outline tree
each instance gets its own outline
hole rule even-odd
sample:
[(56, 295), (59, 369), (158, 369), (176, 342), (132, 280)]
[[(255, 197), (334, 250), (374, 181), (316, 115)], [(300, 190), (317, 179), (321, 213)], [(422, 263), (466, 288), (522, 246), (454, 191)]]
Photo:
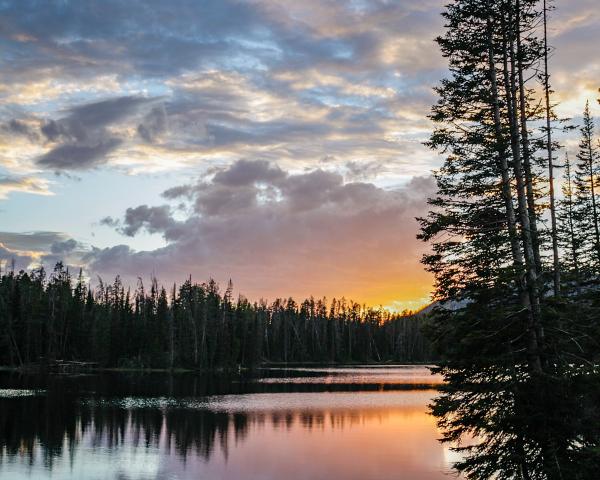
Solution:
[[(0, 365), (16, 366), (40, 362), (40, 357), (50, 360), (80, 360), (96, 362), (102, 367), (152, 368), (231, 369), (240, 366), (253, 367), (265, 361), (301, 362), (380, 361), (432, 361), (431, 351), (421, 332), (425, 318), (370, 309), (344, 299), (331, 301), (308, 299), (299, 304), (292, 299), (277, 299), (269, 305), (264, 301), (252, 304), (241, 295), (234, 302), (231, 282), (223, 294), (214, 280), (198, 285), (189, 278), (177, 289), (174, 285), (170, 297), (153, 277), (149, 293), (140, 279), (133, 296), (118, 276), (110, 285), (99, 279), (96, 289), (86, 285), (82, 271), (74, 285), (67, 269), (59, 262), (48, 280), (43, 269), (32, 272), (5, 272), (0, 277)], [(393, 338), (406, 348), (394, 347)]]
[(600, 272), (600, 153), (596, 144), (594, 133), (595, 128), (594, 121), (589, 108), (589, 102), (586, 102), (583, 117), (583, 124), (580, 130), (580, 139), (574, 178), (575, 194), (575, 207), (574, 211), (575, 219), (580, 225), (584, 234), (581, 254), (582, 266), (586, 271), (596, 273)]
[[(598, 408), (582, 411), (577, 405), (588, 404), (594, 395), (584, 387), (599, 380), (592, 363), (598, 354), (597, 338), (584, 333), (593, 331), (596, 312), (589, 299), (565, 300), (560, 298), (559, 255), (553, 243), (551, 267), (544, 263), (544, 232), (539, 231), (539, 219), (544, 206), (538, 185), (549, 182), (533, 161), (536, 148), (544, 147), (551, 165), (554, 147), (550, 134), (549, 71), (541, 76), (547, 107), (540, 110), (526, 79), (538, 78), (537, 66), (541, 61), (547, 67), (546, 2), (518, 0), (487, 1), (479, 0), (454, 0), (445, 9), (446, 31), (437, 41), (450, 66), (450, 74), (436, 90), (440, 98), (431, 110), (435, 128), (428, 145), (446, 155), (444, 165), (434, 173), (439, 191), (426, 218), (421, 218), (421, 238), (431, 244), (432, 250), (422, 261), (435, 276), (435, 296), (441, 303), (430, 324), (429, 335), (443, 359), (435, 370), (447, 380), (432, 407), (447, 441), (456, 443), (467, 436), (477, 439), (470, 447), (457, 447), (465, 456), (457, 466), (469, 479), (535, 479), (594, 478), (577, 472), (577, 456), (599, 457), (577, 440), (589, 436), (591, 447), (599, 440), (576, 418), (598, 419)], [(545, 118), (544, 142), (531, 142), (531, 124)], [(544, 272), (553, 269), (554, 300), (545, 295)], [(554, 221), (550, 235), (558, 241)], [(553, 194), (551, 190), (551, 217), (554, 213)], [(579, 354), (572, 349), (576, 342)]]
[(576, 215), (575, 211), (576, 207), (573, 179), (570, 160), (568, 154), (565, 157), (565, 176), (562, 188), (563, 198), (559, 203), (558, 208), (558, 223), (557, 234), (559, 245), (563, 249), (564, 253), (562, 269), (569, 275), (567, 280), (574, 281), (578, 289), (581, 283), (580, 262), (580, 254), (584, 239), (585, 234), (581, 229), (581, 224), (576, 221)]
[(548, 172), (549, 195), (550, 203), (551, 231), (553, 263), (553, 283), (555, 296), (559, 296), (561, 287), (559, 246), (554, 187), (554, 168), (553, 151), (551, 122), (552, 118), (552, 111), (550, 101), (551, 90), (549, 81), (550, 77), (549, 72), (549, 51), (547, 30), (548, 20), (548, 9), (547, 0), (543, 0), (543, 31), (544, 53), (544, 67), (543, 80), (545, 107), (546, 127), (546, 141)]

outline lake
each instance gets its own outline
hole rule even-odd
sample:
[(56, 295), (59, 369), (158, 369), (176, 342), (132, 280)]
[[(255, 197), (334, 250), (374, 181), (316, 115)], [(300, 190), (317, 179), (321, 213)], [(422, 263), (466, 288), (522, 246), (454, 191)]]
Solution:
[(117, 479), (121, 480), (170, 479), (284, 480), (314, 479), (383, 480), (388, 479), (439, 480), (448, 478), (455, 455), (437, 441), (439, 437), (434, 418), (427, 414), (427, 405), (435, 394), (435, 385), (441, 382), (423, 366), (359, 367), (272, 369), (232, 376), (152, 373), (146, 374), (108, 373), (76, 376), (54, 375), (37, 376), (0, 372), (0, 479)]

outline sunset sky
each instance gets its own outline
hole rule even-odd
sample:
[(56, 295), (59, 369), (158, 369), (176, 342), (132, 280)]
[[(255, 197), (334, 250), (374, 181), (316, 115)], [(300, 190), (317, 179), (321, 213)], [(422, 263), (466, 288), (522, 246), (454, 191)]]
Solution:
[[(155, 275), (162, 284), (215, 277), (222, 285), (232, 278), (236, 291), (253, 300), (292, 296), (341, 297), (396, 309), (414, 308), (427, 303), (432, 282), (418, 262), (426, 247), (416, 240), (417, 224), (414, 217), (427, 213), (426, 199), (435, 192), (430, 171), (440, 165), (440, 157), (422, 145), (432, 127), (426, 117), (435, 98), (433, 88), (447, 71), (433, 39), (442, 32), (441, 8), (448, 0), (276, 0), (71, 1), (42, 2), (0, 0), (0, 257), (4, 264), (14, 258), (17, 268), (51, 266), (60, 259), (74, 268), (81, 266), (94, 283), (98, 275), (109, 281), (119, 273), (128, 284)], [(559, 115), (578, 118), (587, 98), (592, 102), (593, 113), (600, 113), (595, 101), (600, 83), (600, 11), (597, 0), (557, 0), (551, 21), (552, 79)], [(576, 135), (566, 143), (569, 149), (576, 148)]]

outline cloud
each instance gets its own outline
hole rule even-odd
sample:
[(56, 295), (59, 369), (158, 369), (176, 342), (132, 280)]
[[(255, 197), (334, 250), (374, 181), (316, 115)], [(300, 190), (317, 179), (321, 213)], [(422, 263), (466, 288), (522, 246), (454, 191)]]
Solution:
[(0, 232), (0, 264), (4, 263), (4, 267), (10, 266), (13, 262), (16, 270), (25, 269), (29, 268), (34, 262), (39, 262), (44, 255), (50, 252), (52, 245), (59, 244), (66, 241), (67, 237), (63, 234), (56, 232), (37, 231), (21, 233), (17, 232)]
[(132, 237), (136, 235), (141, 229), (145, 229), (149, 233), (165, 233), (177, 223), (171, 218), (171, 210), (169, 206), (149, 207), (144, 205), (133, 208), (126, 209), (123, 226), (118, 230), (125, 235)]
[(142, 123), (139, 124), (137, 129), (140, 136), (147, 142), (152, 142), (167, 130), (167, 114), (164, 105), (161, 105), (153, 108), (144, 118)]
[(293, 174), (265, 161), (240, 161), (195, 184), (184, 186), (178, 191), (170, 190), (166, 198), (189, 199), (188, 217), (177, 220), (169, 206), (152, 207), (145, 205), (127, 209), (118, 229), (126, 235), (136, 235), (142, 230), (161, 234), (168, 243), (165, 247), (150, 251), (135, 251), (125, 245), (93, 250), (86, 258), (90, 269), (104, 275), (122, 274), (128, 279), (158, 271), (163, 282), (179, 281), (189, 273), (200, 279), (214, 277), (223, 281), (233, 278), (240, 290), (252, 298), (279, 295), (319, 295), (324, 291), (372, 302), (386, 302), (403, 297), (421, 298), (428, 295), (428, 278), (417, 263), (424, 247), (414, 238), (418, 227), (414, 217), (427, 211), (426, 198), (434, 192), (434, 183), (430, 177), (416, 178), (401, 189), (386, 190), (364, 182), (345, 182), (339, 173), (321, 170)]
[(363, 163), (355, 161), (349, 161), (344, 164), (345, 173), (345, 177), (350, 180), (359, 180), (372, 179), (385, 171), (385, 166), (375, 161), (365, 162)]
[(231, 187), (240, 187), (254, 184), (258, 182), (271, 183), (281, 180), (287, 176), (278, 166), (272, 166), (269, 162), (262, 160), (249, 161), (241, 159), (225, 170), (220, 171), (213, 177), (213, 182), (219, 184)]
[[(421, 144), (432, 127), (425, 118), (435, 100), (432, 88), (446, 72), (446, 64), (433, 40), (443, 27), (443, 0), (350, 2), (342, 0), (323, 1), (225, 0), (173, 0), (168, 6), (158, 0), (140, 3), (106, 0), (100, 16), (85, 2), (72, 2), (60, 8), (54, 3), (8, 2), (0, 7), (4, 21), (3, 45), (11, 62), (4, 66), (0, 90), (4, 103), (24, 108), (30, 113), (49, 112), (43, 131), (48, 140), (61, 142), (35, 158), (46, 168), (90, 168), (107, 163), (107, 155), (115, 160), (112, 165), (135, 173), (233, 161), (241, 158), (274, 160), (287, 167), (314, 167), (325, 152), (335, 158), (338, 166), (381, 164), (389, 175), (417, 175), (435, 166), (439, 159)], [(551, 34), (557, 48), (553, 61), (553, 80), (559, 100), (588, 95), (599, 70), (593, 51), (600, 21), (593, 0), (576, 0), (552, 14)], [(348, 178), (361, 179), (366, 177), (348, 168)], [(73, 151), (84, 160), (79, 164), (73, 159)], [(136, 110), (135, 120), (123, 118)], [(70, 113), (67, 118), (57, 118), (61, 111)], [(147, 97), (161, 97), (156, 104)], [(74, 107), (83, 100), (90, 105)]]
[(192, 194), (193, 190), (193, 185), (181, 185), (179, 186), (173, 187), (166, 190), (161, 194), (164, 198), (173, 200), (182, 197), (188, 197)]
[(10, 232), (0, 231), (0, 242), (12, 250), (35, 251), (49, 251), (52, 244), (60, 243), (68, 240), (68, 236), (64, 233), (47, 231), (21, 232)]
[(84, 141), (110, 125), (117, 123), (137, 113), (142, 106), (156, 102), (157, 98), (147, 98), (136, 96), (121, 96), (91, 103), (87, 103), (70, 108), (67, 116), (57, 120), (50, 120), (40, 131), (51, 141), (55, 141), (61, 138), (72, 141)]
[(123, 141), (116, 138), (106, 138), (97, 143), (90, 145), (68, 144), (60, 145), (37, 159), (37, 164), (42, 167), (57, 170), (84, 170), (108, 161), (108, 154), (116, 149)]
[[(41, 131), (48, 141), (58, 143), (46, 153), (37, 158), (36, 164), (41, 167), (57, 170), (85, 170), (107, 162), (110, 153), (116, 150), (123, 142), (122, 138), (109, 131), (108, 127), (113, 126), (139, 113), (140, 108), (156, 102), (157, 98), (147, 98), (135, 96), (124, 96), (76, 106), (70, 109), (68, 115), (58, 120), (50, 120), (42, 126)], [(150, 123), (148, 128), (158, 128)], [(145, 129), (146, 134), (150, 136), (150, 130)], [(150, 114), (155, 111), (156, 106)]]
[(23, 121), (15, 119), (11, 119), (11, 120), (4, 124), (0, 125), (0, 130), (10, 135), (16, 135), (20, 136), (25, 137), (31, 141), (37, 141), (39, 138), (39, 133), (36, 128)]
[[(239, 278), (248, 293), (282, 292), (294, 275), (307, 284), (306, 291), (351, 291), (372, 299), (392, 296), (391, 290), (416, 289), (403, 280), (412, 275), (424, 290), (430, 281), (415, 263), (401, 264), (399, 252), (419, 256), (414, 215), (421, 215), (429, 180), (417, 179), (438, 166), (441, 159), (422, 144), (432, 129), (426, 116), (435, 100), (433, 88), (447, 73), (446, 63), (433, 40), (443, 30), (443, 0), (398, 1), (294, 0), (186, 0), (134, 2), (105, 0), (101, 10), (86, 0), (62, 3), (25, 0), (0, 3), (2, 54), (11, 61), (3, 63), (0, 89), (0, 198), (14, 192), (49, 194), (51, 185), (39, 170), (59, 172), (52, 184), (67, 184), (72, 171), (82, 178), (79, 187), (61, 189), (72, 203), (91, 201), (85, 171), (101, 168), (109, 182), (124, 174), (144, 175), (151, 193), (168, 175), (179, 179), (155, 201), (134, 199), (122, 219), (106, 219), (100, 222), (124, 233), (130, 246), (88, 251), (88, 260), (110, 275), (123, 268), (133, 275), (163, 271), (176, 280), (188, 269), (204, 278), (212, 273)], [(560, 116), (578, 115), (587, 97), (594, 101), (600, 67), (595, 53), (600, 23), (596, 0), (575, 0), (551, 13), (550, 35), (555, 51), (551, 59), (553, 86)], [(168, 246), (154, 251), (137, 251), (149, 235), (162, 235)], [(399, 191), (374, 186), (404, 184), (412, 177), (413, 181)], [(390, 292), (370, 292), (387, 282)], [(159, 181), (152, 172), (165, 172)], [(198, 181), (182, 179), (200, 174)], [(329, 246), (340, 244), (340, 254)]]
[[(432, 157), (418, 142), (405, 145), (394, 139), (405, 122), (392, 111), (400, 105), (424, 117), (431, 102), (431, 90), (423, 87), (423, 76), (440, 70), (432, 40), (416, 41), (423, 31), (434, 31), (440, 23), (438, 12), (442, 0), (420, 2), (372, 2), (365, 8), (343, 1), (326, 2), (310, 1), (304, 6), (294, 2), (215, 0), (199, 3), (179, 0), (167, 7), (158, 1), (141, 5), (113, 0), (104, 3), (101, 19), (83, 4), (72, 3), (64, 8), (20, 2), (3, 5), (2, 12), (8, 29), (6, 47), (15, 59), (4, 71), (0, 91), (7, 91), (7, 99), (34, 114), (48, 110), (42, 132), (50, 149), (32, 158), (34, 166), (58, 170), (83, 170), (106, 164), (139, 172), (223, 161), (264, 158), (287, 165), (314, 166), (325, 150), (336, 158), (357, 163), (384, 162), (392, 169), (425, 162), (406, 162), (401, 155)], [(404, 42), (391, 61), (384, 51), (392, 36)], [(407, 61), (401, 54), (411, 44), (416, 53)], [(420, 137), (426, 135), (427, 122), (421, 122)], [(149, 92), (162, 99), (153, 104)], [(114, 98), (106, 99), (107, 91), (114, 91)]]
[(57, 262), (62, 262), (73, 271), (83, 266), (81, 259), (90, 249), (63, 232), (41, 231), (32, 232), (0, 232), (0, 261), (4, 261), (4, 265), (9, 265), (14, 261), (16, 270), (25, 269), (42, 265), (47, 268), (53, 268)]
[(67, 254), (73, 252), (77, 248), (82, 246), (74, 239), (68, 239), (63, 241), (58, 241), (51, 244), (50, 249), (51, 253), (57, 255), (61, 255)]
[(4, 270), (13, 268), (17, 271), (22, 269), (26, 269), (30, 265), (34, 258), (34, 257), (20, 252), (14, 251), (8, 248), (0, 242), (0, 269), (4, 271)]
[(102, 225), (116, 228), (120, 225), (120, 221), (110, 216), (109, 216), (101, 218), (98, 224)]
[(49, 181), (45, 179), (31, 176), (0, 176), (0, 199), (5, 199), (11, 192), (19, 192), (40, 195), (50, 195), (52, 194), (49, 189)]

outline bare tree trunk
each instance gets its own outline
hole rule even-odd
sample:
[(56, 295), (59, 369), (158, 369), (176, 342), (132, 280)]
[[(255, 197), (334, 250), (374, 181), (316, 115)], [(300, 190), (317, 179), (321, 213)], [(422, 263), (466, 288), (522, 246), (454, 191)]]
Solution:
[(175, 331), (174, 333), (175, 325), (175, 318), (174, 313), (176, 293), (176, 287), (174, 283), (172, 292), (171, 307), (169, 310), (169, 334), (170, 338), (169, 345), (169, 367), (171, 371), (174, 366), (174, 341)]
[(207, 307), (204, 303), (203, 314), (202, 328), (201, 343), (201, 347), (203, 358), (203, 366), (206, 366), (207, 356), (208, 350), (206, 342), (206, 331), (208, 319), (207, 314)]
[(507, 148), (502, 131), (502, 127), (499, 103), (499, 95), (495, 62), (494, 57), (494, 50), (492, 24), (491, 17), (488, 20), (488, 50), (490, 78), (492, 89), (493, 101), (495, 133), (502, 179), (502, 191), (505, 204), (509, 236), (513, 258), (513, 262), (519, 274), (518, 286), (520, 290), (526, 294), (527, 298), (525, 307), (530, 308), (524, 275), (523, 264), (523, 256), (520, 248), (515, 215), (507, 155), (506, 148)]
[(530, 228), (534, 258), (537, 271), (540, 272), (542, 267), (541, 262), (539, 240), (535, 207), (535, 197), (533, 187), (533, 176), (531, 164), (531, 156), (529, 138), (529, 134), (527, 126), (526, 95), (524, 77), (523, 52), (521, 41), (521, 32), (520, 1), (517, 0), (516, 9), (516, 34), (517, 50), (516, 54), (517, 60), (518, 84), (519, 96), (519, 108), (522, 146), (523, 150), (523, 165), (525, 176), (525, 181), (527, 200), (527, 204), (530, 221)]
[[(541, 359), (539, 352), (539, 341), (542, 335), (539, 317), (540, 312), (537, 282), (537, 273), (531, 231), (531, 226), (527, 204), (526, 191), (524, 183), (524, 173), (521, 159), (520, 142), (517, 118), (516, 103), (517, 90), (514, 51), (514, 34), (507, 27), (503, 17), (502, 22), (503, 30), (503, 66), (507, 107), (510, 127), (511, 147), (516, 186), (519, 217), (521, 228), (527, 284), (530, 300), (529, 325), (529, 346), (530, 366), (535, 373), (542, 373)], [(508, 25), (513, 24), (512, 5), (508, 13)]]
[(560, 262), (558, 246), (557, 227), (555, 199), (554, 180), (554, 170), (552, 148), (551, 115), (549, 78), (548, 57), (547, 28), (547, 2), (544, 0), (543, 5), (544, 46), (544, 87), (545, 97), (547, 146), (549, 194), (550, 200), (551, 230), (553, 257), (553, 272), (554, 296), (560, 296)]
[(599, 226), (597, 206), (595, 194), (595, 190), (594, 165), (594, 152), (592, 149), (592, 144), (591, 139), (588, 143), (589, 163), (590, 186), (591, 192), (592, 207), (593, 219), (593, 223), (595, 231), (595, 244), (597, 257), (600, 263), (600, 230)]
[(573, 207), (572, 184), (570, 165), (568, 154), (565, 155), (565, 164), (567, 183), (567, 192), (566, 199), (568, 203), (568, 225), (573, 261), (573, 265), (575, 272), (575, 277), (577, 289), (579, 290), (580, 284), (580, 277), (578, 256), (578, 252), (574, 228), (573, 215), (574, 214)]

